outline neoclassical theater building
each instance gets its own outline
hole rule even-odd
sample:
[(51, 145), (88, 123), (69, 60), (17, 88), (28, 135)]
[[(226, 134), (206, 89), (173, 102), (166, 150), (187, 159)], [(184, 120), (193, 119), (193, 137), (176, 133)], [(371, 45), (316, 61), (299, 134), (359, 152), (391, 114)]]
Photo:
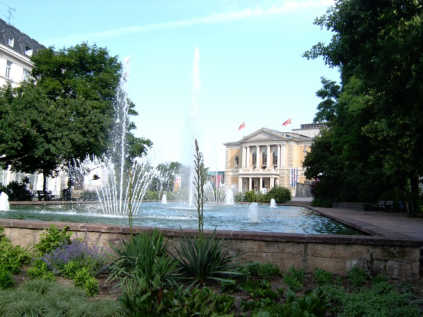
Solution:
[(240, 141), (225, 143), (226, 148), (225, 185), (239, 192), (251, 191), (251, 190), (264, 192), (269, 190), (275, 186), (282, 186), (290, 189), (292, 194), (295, 195), (297, 185), (304, 183), (305, 179), (302, 164), (306, 154), (309, 150), (314, 137), (319, 133), (321, 125), (313, 124), (303, 124), (300, 129), (294, 130), (291, 132), (282, 132), (275, 130), (264, 128), (258, 130), (244, 137)]

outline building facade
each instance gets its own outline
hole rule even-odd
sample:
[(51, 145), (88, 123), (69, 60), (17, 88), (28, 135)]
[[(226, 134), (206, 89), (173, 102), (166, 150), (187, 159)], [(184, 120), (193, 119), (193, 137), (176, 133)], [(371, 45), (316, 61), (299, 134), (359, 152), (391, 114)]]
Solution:
[[(4, 87), (9, 84), (14, 88), (20, 85), (23, 81), (28, 79), (34, 66), (30, 58), (38, 51), (46, 48), (44, 46), (20, 31), (13, 26), (0, 19), (0, 87)], [(29, 181), (28, 187), (34, 191), (42, 189), (43, 179), (43, 174), (34, 174), (16, 173), (9, 170), (0, 170), (0, 183), (6, 185), (13, 181), (22, 181), (23, 177), (28, 177)], [(66, 182), (63, 177), (58, 177), (54, 178), (48, 178), (47, 188), (56, 196), (60, 195), (61, 190)]]
[(296, 184), (305, 182), (304, 172), (302, 164), (307, 153), (310, 149), (313, 138), (296, 132), (282, 132), (270, 129), (263, 128), (248, 135), (236, 142), (226, 143), (225, 185), (239, 192), (254, 191), (266, 192), (275, 186), (282, 186), (290, 189), (292, 194), (295, 195)]
[(5, 85), (9, 84), (13, 87), (17, 87), (21, 82), (29, 78), (34, 64), (31, 62), (31, 58), (39, 49), (45, 49), (45, 47), (19, 30), (0, 19), (0, 86), (4, 87)]

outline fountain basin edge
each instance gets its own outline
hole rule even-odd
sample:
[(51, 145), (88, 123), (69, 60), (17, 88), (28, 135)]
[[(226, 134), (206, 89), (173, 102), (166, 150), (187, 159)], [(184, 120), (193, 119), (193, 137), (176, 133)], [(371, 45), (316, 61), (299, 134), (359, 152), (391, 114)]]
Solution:
[[(307, 234), (220, 230), (216, 231), (205, 230), (206, 235), (215, 234), (217, 238), (223, 239), (228, 252), (236, 256), (237, 261), (241, 263), (253, 261), (276, 264), (283, 272), (292, 267), (301, 268), (308, 272), (313, 272), (317, 267), (336, 274), (345, 275), (353, 267), (358, 266), (376, 272), (382, 272), (392, 278), (406, 280), (419, 278), (420, 266), (419, 260), (422, 241), (397, 236), (389, 237), (383, 236), (316, 234)], [(129, 227), (95, 224), (36, 221), (9, 219), (0, 219), (0, 227), (4, 228), (5, 235), (11, 240), (13, 244), (28, 248), (32, 247), (39, 241), (41, 233), (52, 225), (62, 228), (68, 226), (74, 237), (84, 239), (90, 245), (110, 250), (110, 246), (123, 239), (128, 239), (131, 233)], [(198, 236), (197, 230), (187, 229), (182, 230), (170, 229), (160, 229), (148, 227), (133, 227), (133, 233), (150, 232), (157, 229), (166, 237), (170, 248), (174, 248), (182, 238)]]

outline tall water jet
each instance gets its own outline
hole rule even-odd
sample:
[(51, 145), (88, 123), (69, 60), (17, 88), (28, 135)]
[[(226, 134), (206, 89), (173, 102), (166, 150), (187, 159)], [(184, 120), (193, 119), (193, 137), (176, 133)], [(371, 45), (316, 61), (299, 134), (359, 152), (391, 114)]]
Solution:
[(9, 200), (8, 201), (8, 196), (5, 192), (1, 192), (0, 195), (0, 211), (9, 211), (10, 207)]
[(114, 138), (114, 145), (108, 158), (104, 159), (104, 163), (101, 169), (103, 172), (102, 186), (97, 187), (96, 190), (102, 209), (102, 213), (116, 215), (122, 215), (130, 217), (137, 213), (148, 187), (152, 180), (155, 174), (155, 170), (150, 166), (146, 159), (137, 159), (130, 164), (129, 158), (127, 154), (127, 149), (126, 138), (130, 124), (128, 115), (129, 109), (128, 97), (125, 90), (127, 81), (129, 58), (125, 58), (124, 69), (120, 84), (117, 90), (117, 96), (114, 108), (116, 117), (115, 126), (113, 130)]
[(234, 205), (234, 195), (232, 189), (229, 187), (225, 187), (225, 199), (224, 201), (225, 205)]
[(257, 223), (259, 222), (258, 209), (258, 205), (256, 202), (249, 204), (248, 214), (248, 218), (251, 223)]
[(270, 201), (270, 207), (272, 208), (276, 208), (276, 202), (274, 198), (273, 197)]
[(167, 195), (165, 191), (162, 196), (161, 203), (163, 204), (167, 204)]
[[(198, 119), (199, 105), (198, 101), (199, 97), (200, 87), (200, 79), (199, 66), (200, 56), (199, 49), (195, 48), (194, 54), (193, 67), (192, 97), (191, 110), (189, 115), (190, 133), (189, 138), (190, 138), (189, 142), (190, 148), (189, 153), (193, 154), (194, 145), (194, 140), (197, 135), (197, 129), (195, 125)], [(192, 165), (192, 159), (193, 155), (189, 155), (190, 176), (189, 178), (188, 201), (189, 207), (193, 207), (194, 190), (194, 186), (193, 182), (194, 178), (194, 171)]]

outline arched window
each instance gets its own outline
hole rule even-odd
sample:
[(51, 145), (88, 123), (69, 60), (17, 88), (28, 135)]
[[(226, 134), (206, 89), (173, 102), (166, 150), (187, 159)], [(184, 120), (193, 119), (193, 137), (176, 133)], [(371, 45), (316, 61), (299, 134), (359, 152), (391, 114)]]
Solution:
[(235, 168), (238, 168), (239, 164), (239, 157), (237, 156), (235, 156), (234, 163)]

